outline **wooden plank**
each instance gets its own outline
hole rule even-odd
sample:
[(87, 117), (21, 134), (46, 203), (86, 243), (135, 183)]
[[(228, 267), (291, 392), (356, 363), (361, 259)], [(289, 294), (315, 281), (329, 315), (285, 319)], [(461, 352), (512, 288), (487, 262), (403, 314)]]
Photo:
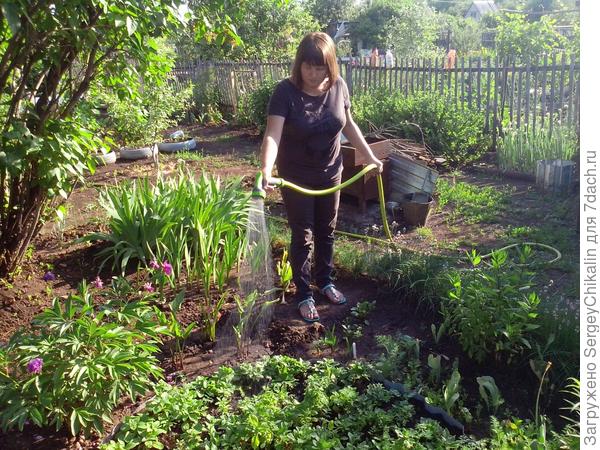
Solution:
[(544, 59), (543, 66), (544, 64), (543, 77), (542, 85), (541, 102), (541, 119), (540, 123), (542, 128), (544, 127), (544, 124), (546, 112), (546, 90), (547, 72), (548, 68), (547, 59), (547, 55), (544, 55)]
[(552, 62), (551, 85), (550, 100), (549, 119), (549, 127), (548, 136), (551, 137), (553, 128), (554, 118), (553, 116), (554, 112), (554, 105), (555, 101), (554, 96), (555, 92), (556, 70), (556, 53), (553, 53), (552, 58)]
[(468, 102), (468, 106), (470, 110), (472, 108), (473, 92), (473, 71), (472, 73), (473, 58), (469, 56), (468, 63), (468, 71), (467, 84), (468, 88), (467, 90)]
[(458, 103), (458, 60), (455, 60), (455, 63), (453, 71), (454, 75), (454, 103), (456, 107)]
[(404, 89), (404, 93), (407, 97), (409, 93), (409, 57), (405, 58), (404, 73), (404, 84), (403, 82)]
[(433, 91), (436, 92), (438, 88), (438, 72), (439, 60), (437, 56), (435, 59), (435, 65), (434, 74), (435, 80), (434, 85), (435, 87)]
[(445, 78), (444, 60), (442, 59), (440, 67), (440, 95), (443, 96), (444, 92), (445, 83), (444, 76)]
[(526, 73), (525, 90), (525, 108), (524, 112), (525, 116), (525, 124), (526, 128), (529, 124), (530, 112), (530, 78), (531, 74), (530, 67), (528, 62), (525, 69)]
[(521, 119), (521, 115), (522, 93), (522, 68), (518, 68), (518, 75), (517, 96), (517, 128), (520, 128)]
[(352, 61), (350, 61), (345, 65), (346, 71), (346, 80), (348, 88), (349, 94), (351, 97), (353, 94), (354, 85), (353, 74), (353, 70)]
[(425, 78), (424, 84), (424, 88), (427, 92), (431, 92), (431, 77), (432, 73), (431, 70), (432, 62), (431, 58), (428, 58), (425, 63), (425, 73), (424, 80)]
[(447, 68), (447, 88), (448, 96), (450, 96), (452, 95), (451, 86), (452, 74), (452, 70), (451, 68)]
[(566, 56), (564, 52), (562, 52), (561, 59), (560, 79), (559, 86), (559, 119), (562, 124), (563, 119), (564, 97), (564, 86), (565, 78), (566, 60)]
[(532, 119), (532, 125), (531, 129), (534, 133), (536, 128), (537, 115), (537, 111), (538, 93), (537, 95), (538, 87), (538, 69), (535, 65), (532, 69), (532, 76), (534, 80), (533, 94)]
[(486, 96), (486, 100), (485, 105), (486, 103), (485, 126), (485, 131), (489, 130), (489, 118), (490, 110), (489, 106), (490, 104), (491, 74), (490, 70), (491, 64), (491, 59), (488, 55), (487, 60), (487, 79)]
[(461, 60), (461, 86), (460, 103), (461, 109), (464, 109), (465, 97), (465, 74), (464, 61), (464, 57), (462, 57)]
[(410, 76), (410, 93), (411, 95), (414, 94), (415, 89), (414, 88), (415, 68), (415, 59), (413, 58), (411, 59)]
[(573, 123), (572, 118), (573, 120), (572, 110), (574, 94), (573, 88), (574, 82), (574, 58), (571, 54), (569, 69), (569, 79), (568, 94), (569, 98), (568, 99), (567, 122), (569, 126)]
[(492, 147), (495, 151), (497, 147), (498, 123), (498, 92), (502, 82), (500, 79), (500, 72), (499, 68), (500, 64), (499, 60), (496, 56), (495, 62), (494, 75), (494, 86), (493, 109), (493, 116), (492, 139)]
[(481, 112), (481, 73), (482, 59), (480, 56), (477, 61), (477, 110)]
[(514, 58), (509, 58), (509, 73), (507, 73), (507, 77), (510, 76), (510, 86), (507, 78), (507, 88), (509, 115), (509, 120), (512, 125), (514, 119), (513, 117), (514, 101), (515, 67)]

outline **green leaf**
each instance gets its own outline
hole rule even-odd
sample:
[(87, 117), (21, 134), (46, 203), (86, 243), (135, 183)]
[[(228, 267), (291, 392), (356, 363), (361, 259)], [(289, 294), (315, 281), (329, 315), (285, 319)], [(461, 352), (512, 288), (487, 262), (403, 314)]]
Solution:
[(79, 433), (80, 429), (80, 421), (77, 409), (74, 409), (71, 414), (70, 417), (70, 430), (73, 436), (75, 436)]
[(20, 18), (20, 8), (18, 4), (14, 2), (6, 3), (1, 5), (2, 12), (6, 19), (13, 34), (13, 35), (17, 33), (21, 27)]
[(126, 25), (128, 33), (129, 36), (133, 35), (135, 32), (137, 28), (137, 22), (133, 20), (130, 16), (127, 16), (126, 19)]
[(37, 426), (42, 427), (44, 424), (44, 420), (41, 412), (37, 407), (33, 406), (29, 411), (29, 414), (31, 419)]

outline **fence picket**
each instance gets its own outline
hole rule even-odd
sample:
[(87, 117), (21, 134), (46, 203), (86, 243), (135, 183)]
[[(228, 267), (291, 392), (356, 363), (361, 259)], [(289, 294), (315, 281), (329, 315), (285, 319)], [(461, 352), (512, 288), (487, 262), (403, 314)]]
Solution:
[(575, 61), (572, 55), (570, 59), (569, 74), (569, 85), (568, 89), (569, 97), (568, 101), (567, 124), (571, 127), (573, 117), (572, 114), (573, 97), (574, 97), (573, 93), (574, 75), (574, 67)]
[[(553, 53), (552, 58), (552, 66), (551, 83), (550, 100), (549, 117), (552, 117), (553, 115), (555, 99), (554, 100), (555, 88), (556, 66), (556, 53)], [(552, 134), (553, 124), (554, 121), (550, 119), (549, 122), (549, 132), (550, 136)]]

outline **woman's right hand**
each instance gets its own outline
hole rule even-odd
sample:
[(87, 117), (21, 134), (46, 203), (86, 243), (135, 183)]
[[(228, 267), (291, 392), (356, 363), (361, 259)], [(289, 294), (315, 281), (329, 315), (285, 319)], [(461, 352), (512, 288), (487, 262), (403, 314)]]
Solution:
[(270, 170), (267, 170), (263, 169), (262, 171), (261, 169), (262, 175), (262, 186), (265, 191), (271, 191), (275, 189), (276, 185), (274, 181), (274, 177), (272, 177), (272, 174)]

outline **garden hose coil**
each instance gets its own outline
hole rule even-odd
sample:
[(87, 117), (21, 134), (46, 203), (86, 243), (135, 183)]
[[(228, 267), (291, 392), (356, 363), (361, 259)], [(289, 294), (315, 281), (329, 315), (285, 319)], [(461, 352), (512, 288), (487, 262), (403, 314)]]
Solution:
[[(286, 187), (306, 195), (318, 196), (331, 194), (346, 187), (355, 182), (370, 171), (378, 167), (374, 164), (369, 164), (353, 176), (340, 184), (326, 189), (318, 190), (308, 189), (290, 182), (282, 178), (275, 178), (272, 180), (274, 185), (279, 188)], [(398, 251), (393, 239), (388, 223), (385, 207), (385, 202), (382, 177), (380, 173), (377, 173), (377, 180), (381, 217), (383, 226), (385, 233), (389, 240), (389, 245), (394, 251)], [(265, 199), (266, 193), (263, 187), (263, 175), (259, 171), (256, 176), (253, 190), (251, 196), (255, 198), (260, 198)]]

